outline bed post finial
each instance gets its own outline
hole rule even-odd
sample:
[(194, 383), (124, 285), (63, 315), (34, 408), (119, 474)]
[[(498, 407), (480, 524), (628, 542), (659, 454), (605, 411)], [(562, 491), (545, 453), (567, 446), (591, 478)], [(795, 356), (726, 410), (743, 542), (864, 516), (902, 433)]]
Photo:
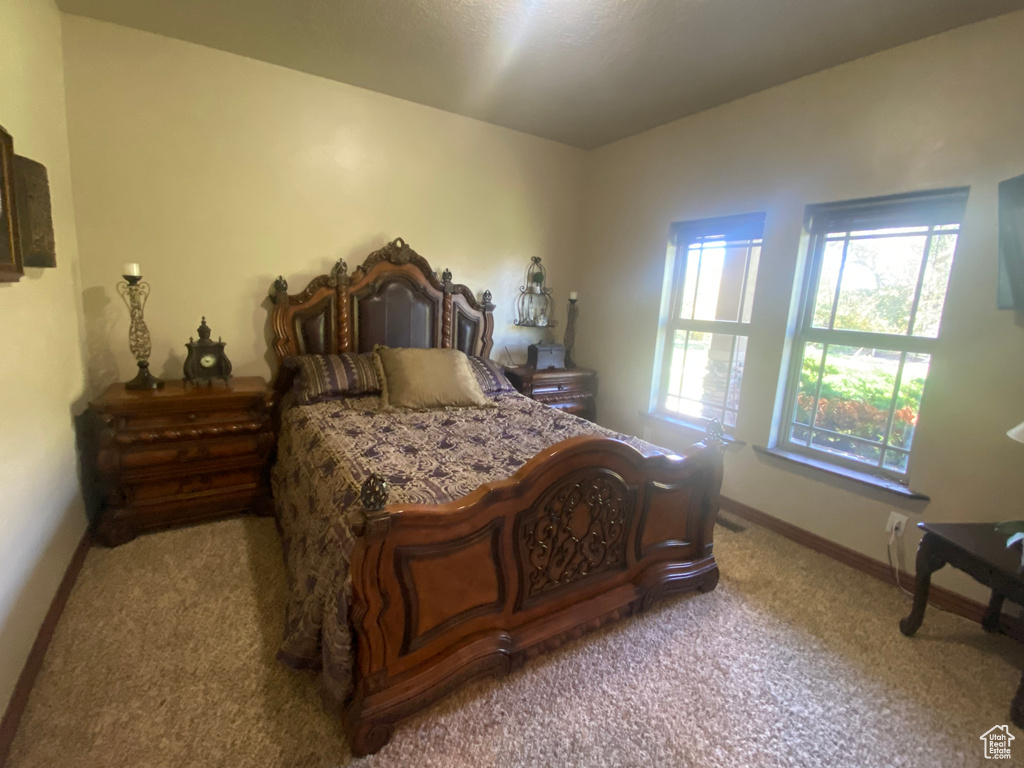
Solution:
[(720, 420), (716, 418), (711, 420), (705, 430), (705, 436), (701, 443), (706, 446), (720, 451), (724, 450), (726, 443), (724, 437), (724, 429)]
[(362, 504), (367, 511), (381, 511), (386, 507), (390, 489), (386, 477), (378, 473), (371, 473), (361, 486), (360, 497)]
[(273, 283), (270, 292), (270, 296), (275, 303), (284, 303), (287, 301), (288, 293), (288, 282), (280, 275)]
[(492, 303), (492, 294), (490, 290), (485, 290), (482, 295), (482, 308), (488, 312), (493, 311), (495, 307)]
[(356, 537), (378, 538), (386, 534), (390, 529), (390, 515), (386, 510), (387, 502), (390, 489), (386, 477), (378, 473), (372, 473), (363, 483), (360, 490), (360, 497), (361, 505), (353, 507), (349, 514), (349, 520), (352, 532)]
[(348, 285), (348, 271), (347, 264), (344, 259), (339, 258), (332, 269), (330, 275), (335, 285)]

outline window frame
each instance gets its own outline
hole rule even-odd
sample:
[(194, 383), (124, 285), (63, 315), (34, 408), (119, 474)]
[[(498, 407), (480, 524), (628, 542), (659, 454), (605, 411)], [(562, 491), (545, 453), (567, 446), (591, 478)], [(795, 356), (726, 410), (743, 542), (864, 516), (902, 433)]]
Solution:
[[(733, 337), (730, 365), (734, 359), (738, 337), (745, 337), (749, 346), (751, 322), (743, 322), (751, 274), (749, 253), (745, 264), (736, 321), (683, 319), (679, 317), (684, 300), (685, 280), (689, 249), (693, 244), (721, 238), (723, 242), (742, 241), (758, 241), (762, 251), (766, 214), (762, 212), (750, 213), (673, 223), (670, 229), (663, 289), (661, 319), (654, 365), (649, 414), (698, 429), (705, 429), (712, 419), (679, 413), (666, 407), (675, 335), (677, 331), (727, 334)], [(736, 427), (725, 424), (725, 417), (728, 410), (729, 390), (728, 385), (722, 408), (722, 425), (725, 432), (731, 435)], [(756, 290), (749, 294), (751, 319)], [(738, 425), (739, 405), (737, 400), (736, 414)]]
[[(956, 263), (969, 187), (945, 189), (806, 206), (805, 230), (809, 236), (788, 363), (782, 385), (783, 396), (773, 448), (904, 486), (909, 484), (914, 452), (914, 438), (906, 451), (888, 445), (900, 392), (905, 364), (909, 354), (928, 354), (929, 374), (939, 345), (948, 289), (948, 281), (935, 337), (911, 335), (922, 295), (922, 286), (937, 226), (957, 224), (957, 240), (951, 263)], [(852, 232), (891, 228), (928, 226), (926, 245), (919, 266), (906, 334), (815, 327), (813, 323), (825, 250), (830, 234), (845, 232), (843, 260), (844, 265)], [(822, 345), (822, 359), (819, 365), (818, 382), (809, 430), (808, 442), (812, 441), (823, 370), (827, 362), (829, 347), (861, 347), (900, 354), (878, 466), (791, 441), (790, 434), (794, 425), (795, 409), (805, 348), (809, 342)], [(883, 467), (887, 449), (907, 453), (907, 469), (903, 473)], [(834, 323), (842, 290), (842, 274), (840, 270), (832, 300), (830, 324)], [(923, 411), (929, 382), (926, 375), (918, 419)]]

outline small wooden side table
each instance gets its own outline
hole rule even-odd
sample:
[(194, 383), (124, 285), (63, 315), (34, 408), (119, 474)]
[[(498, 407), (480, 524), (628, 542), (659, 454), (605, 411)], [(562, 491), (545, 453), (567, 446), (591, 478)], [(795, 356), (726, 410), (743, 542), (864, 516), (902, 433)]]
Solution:
[(102, 498), (102, 510), (94, 531), (99, 541), (112, 547), (124, 543), (145, 531), (243, 512), (271, 512), (272, 504), (268, 478), (269, 455), (274, 444), (270, 405), (272, 395), (264, 380), (254, 377), (234, 377), (229, 383), (187, 384), (182, 381), (169, 381), (159, 390), (127, 391), (122, 383), (112, 385), (90, 405), (98, 427), (93, 464)]
[[(1019, 551), (1005, 547), (1005, 536), (996, 532), (994, 523), (919, 523), (918, 527), (925, 531), (916, 557), (916, 581), (912, 612), (899, 623), (901, 632), (908, 637), (913, 636), (922, 624), (928, 598), (932, 573), (948, 564), (967, 573), (981, 583), (992, 589), (991, 599), (981, 624), (986, 631), (993, 632), (999, 630), (1002, 605), (1006, 599), (1024, 606), (1024, 572)], [(1011, 706), (1010, 717), (1016, 726), (1024, 729), (1024, 673)]]

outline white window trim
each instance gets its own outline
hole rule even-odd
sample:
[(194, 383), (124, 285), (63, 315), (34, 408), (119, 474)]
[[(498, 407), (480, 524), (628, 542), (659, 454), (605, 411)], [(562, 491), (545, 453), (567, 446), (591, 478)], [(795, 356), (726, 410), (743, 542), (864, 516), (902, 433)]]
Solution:
[[(689, 331), (727, 334), (734, 336), (730, 359), (734, 356), (737, 338), (741, 336), (749, 339), (751, 323), (743, 321), (750, 271), (749, 260), (745, 267), (737, 321), (680, 319), (688, 251), (691, 244), (701, 239), (723, 235), (731, 241), (742, 239), (734, 234), (745, 228), (759, 228), (760, 234), (745, 239), (762, 241), (765, 213), (753, 213), (675, 223), (672, 227), (668, 244), (658, 336), (649, 409), (651, 415), (701, 430), (706, 428), (712, 419), (690, 416), (667, 409), (665, 403), (668, 392), (668, 379), (671, 372), (671, 356), (676, 331)], [(726, 434), (732, 434), (735, 428), (722, 422)], [(750, 295), (750, 303), (754, 302), (754, 294)], [(737, 423), (740, 410), (737, 405)], [(728, 393), (724, 401), (728, 404)]]
[[(905, 486), (909, 483), (916, 439), (907, 452), (885, 445), (892, 425), (907, 354), (928, 354), (933, 361), (940, 337), (930, 337), (818, 328), (812, 326), (825, 245), (829, 232), (877, 229), (904, 225), (895, 223), (919, 214), (923, 217), (917, 226), (962, 223), (969, 188), (956, 188), (814, 206), (808, 206), (805, 224), (810, 233), (798, 308), (797, 320), (790, 348), (791, 352), (783, 387), (783, 400), (776, 432), (777, 438), (772, 448), (791, 453)], [(794, 408), (806, 343), (820, 343), (823, 349), (821, 366), (826, 365), (828, 346), (867, 347), (901, 353), (881, 451), (882, 462), (887, 449), (908, 453), (906, 473), (901, 473), (863, 462), (791, 441), (789, 435), (794, 423)], [(925, 268), (923, 264), (919, 269), (909, 324), (916, 318)], [(850, 219), (842, 231), (829, 223), (832, 217), (845, 215)], [(833, 300), (832, 313), (837, 310), (841, 279), (840, 275)], [(812, 413), (812, 430), (821, 386), (820, 375)], [(926, 378), (918, 419), (923, 411), (928, 387)], [(929, 228), (925, 257), (929, 253), (934, 230)], [(957, 250), (960, 245), (958, 228)]]

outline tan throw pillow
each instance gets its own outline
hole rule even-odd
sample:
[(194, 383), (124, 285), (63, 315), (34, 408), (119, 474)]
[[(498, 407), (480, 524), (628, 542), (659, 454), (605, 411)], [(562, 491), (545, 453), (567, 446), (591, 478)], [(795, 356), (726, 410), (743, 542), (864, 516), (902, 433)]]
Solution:
[(382, 388), (382, 404), (385, 409), (400, 408), (481, 407), (489, 407), (495, 404), (483, 393), (466, 355), (460, 350), (396, 348), (377, 346), (374, 351), (374, 358)]

